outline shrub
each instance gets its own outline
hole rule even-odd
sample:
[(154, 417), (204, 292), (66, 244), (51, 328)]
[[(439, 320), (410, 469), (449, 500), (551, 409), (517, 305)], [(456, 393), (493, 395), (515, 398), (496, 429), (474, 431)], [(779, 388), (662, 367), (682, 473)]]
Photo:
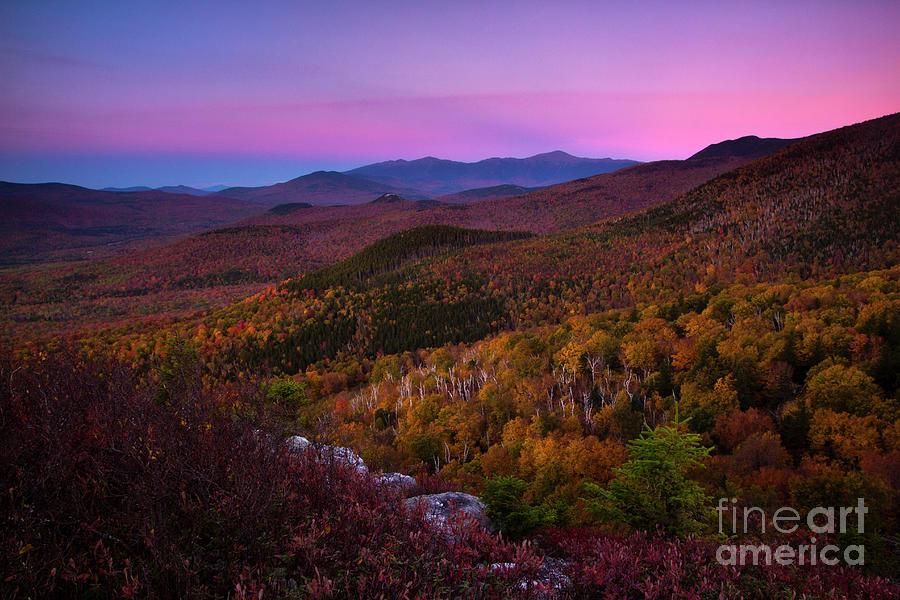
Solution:
[(553, 508), (546, 505), (531, 506), (525, 502), (524, 497), (529, 486), (527, 482), (512, 476), (500, 476), (485, 481), (482, 498), (487, 506), (489, 516), (499, 524), (505, 533), (515, 538), (519, 538), (538, 528), (555, 524), (555, 514)]
[[(518, 585), (523, 578), (533, 577), (540, 561), (533, 553), (474, 527), (457, 526), (453, 542), (429, 529), (418, 515), (408, 515), (399, 496), (350, 469), (282, 451), (280, 439), (265, 425), (228, 412), (214, 395), (178, 396), (178, 391), (192, 386), (170, 388), (166, 403), (155, 402), (156, 390), (139, 386), (131, 372), (112, 362), (71, 354), (46, 357), (13, 367), (9, 359), (0, 356), (0, 472), (0, 511), (4, 516), (0, 561), (4, 597), (77, 597), (210, 598), (255, 596), (264, 592), (266, 597), (525, 597), (530, 593)], [(515, 562), (517, 567), (500, 573), (486, 567), (496, 562)], [(255, 396), (249, 393), (242, 404), (251, 405)]]
[(878, 577), (868, 577), (855, 568), (820, 564), (813, 566), (720, 566), (715, 559), (716, 544), (694, 538), (682, 539), (653, 533), (637, 532), (627, 536), (609, 535), (585, 528), (543, 529), (535, 540), (540, 550), (569, 566), (563, 570), (572, 582), (566, 593), (570, 598), (671, 599), (741, 598), (765, 600), (803, 598), (862, 598), (874, 600), (896, 598), (900, 592), (900, 584)]
[(266, 398), (269, 402), (273, 402), (284, 408), (296, 408), (303, 405), (308, 404), (311, 400), (307, 392), (307, 385), (303, 382), (297, 382), (288, 378), (280, 378), (272, 381), (269, 386), (266, 392)]

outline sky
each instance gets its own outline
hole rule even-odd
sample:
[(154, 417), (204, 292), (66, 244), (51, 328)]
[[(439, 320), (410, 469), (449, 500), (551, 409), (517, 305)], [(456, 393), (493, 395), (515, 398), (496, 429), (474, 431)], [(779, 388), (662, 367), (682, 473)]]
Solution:
[(559, 149), (581, 156), (650, 160), (687, 157), (710, 143), (751, 134), (767, 137), (800, 137), (900, 111), (900, 1), (716, 1), (652, 2), (630, 1), (404, 1), (242, 2), (197, 0), (191, 2), (4, 0), (0, 4), (0, 180), (23, 182), (59, 181), (92, 187), (144, 185), (265, 185), (321, 169), (343, 170), (376, 161), (427, 156), (472, 161), (494, 156), (526, 156)]

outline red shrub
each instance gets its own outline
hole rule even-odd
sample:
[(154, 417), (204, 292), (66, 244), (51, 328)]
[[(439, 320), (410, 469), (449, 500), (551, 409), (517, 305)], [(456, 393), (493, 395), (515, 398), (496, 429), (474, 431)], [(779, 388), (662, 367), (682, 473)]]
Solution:
[(588, 529), (554, 529), (543, 531), (536, 540), (540, 548), (551, 556), (571, 562), (567, 571), (573, 582), (568, 592), (571, 597), (624, 599), (657, 598), (754, 598), (763, 599), (807, 597), (829, 597), (879, 599), (896, 598), (900, 592), (900, 585), (877, 577), (867, 577), (855, 568), (823, 565), (798, 567), (772, 566), (722, 566), (715, 560), (716, 543), (695, 539), (682, 539), (637, 533), (625, 537), (609, 535)]
[[(157, 401), (158, 393), (137, 385), (130, 372), (114, 364), (73, 356), (47, 358), (13, 368), (7, 359), (0, 360), (0, 378), (3, 382), (0, 418), (0, 508), (5, 516), (0, 555), (5, 597), (80, 596), (89, 593), (111, 597), (246, 597), (264, 590), (266, 596), (299, 595), (353, 597), (524, 597), (517, 580), (535, 572), (540, 561), (531, 553), (480, 530), (459, 526), (452, 543), (406, 513), (400, 498), (350, 469), (281, 451), (280, 439), (246, 419), (232, 419), (212, 397), (182, 395), (189, 387), (167, 389), (166, 402)], [(484, 570), (488, 563), (517, 561), (518, 565), (510, 574)], [(243, 398), (243, 405), (253, 408), (254, 398)]]

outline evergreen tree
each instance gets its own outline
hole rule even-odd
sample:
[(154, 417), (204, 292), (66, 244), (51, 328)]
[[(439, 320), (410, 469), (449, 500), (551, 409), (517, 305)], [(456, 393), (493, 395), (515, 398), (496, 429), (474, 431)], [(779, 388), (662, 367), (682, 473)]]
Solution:
[(587, 491), (595, 498), (588, 501), (590, 506), (602, 519), (627, 524), (636, 529), (650, 531), (660, 528), (670, 535), (687, 535), (701, 531), (713, 510), (710, 499), (697, 482), (688, 477), (690, 470), (702, 466), (702, 459), (709, 455), (709, 449), (700, 445), (700, 436), (686, 430), (686, 421), (680, 421), (677, 416), (674, 422), (651, 429), (646, 425), (641, 435), (629, 443), (630, 460), (615, 470), (616, 476), (606, 489), (591, 483), (586, 484)]

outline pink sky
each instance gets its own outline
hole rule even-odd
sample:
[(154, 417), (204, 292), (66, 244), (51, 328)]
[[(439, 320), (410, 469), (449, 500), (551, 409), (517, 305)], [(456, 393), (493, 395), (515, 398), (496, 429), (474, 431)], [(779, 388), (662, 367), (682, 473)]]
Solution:
[(488, 156), (523, 156), (558, 149), (585, 156), (639, 159), (684, 158), (710, 143), (749, 134), (774, 137), (797, 137), (900, 111), (900, 43), (895, 29), (900, 22), (900, 2), (635, 3), (624, 6), (599, 2), (493, 2), (387, 2), (267, 3), (252, 6), (199, 2), (185, 8), (173, 3), (3, 3), (0, 13), (0, 180), (65, 180), (86, 185), (264, 183), (296, 176), (314, 168), (346, 168), (373, 161), (429, 155), (474, 161)]

